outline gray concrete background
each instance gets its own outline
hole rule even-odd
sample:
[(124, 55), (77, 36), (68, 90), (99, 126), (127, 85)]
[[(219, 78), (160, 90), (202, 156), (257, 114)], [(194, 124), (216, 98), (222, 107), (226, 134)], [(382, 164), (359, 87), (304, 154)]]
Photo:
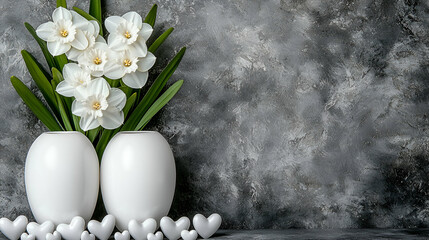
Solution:
[[(169, 141), (176, 157), (178, 186), (170, 216), (192, 216), (197, 212), (207, 214), (218, 211), (224, 218), (223, 228), (295, 228), (429, 227), (429, 163), (428, 114), (429, 86), (428, 77), (429, 1), (364, 0), (360, 1), (190, 1), (178, 0), (153, 1), (109, 0), (105, 2), (106, 15), (120, 15), (132, 9), (145, 14), (153, 3), (160, 5), (154, 36), (171, 27), (176, 30), (157, 53), (157, 66), (152, 72), (154, 76), (183, 45), (189, 48), (172, 80), (184, 79), (185, 83), (177, 96), (150, 125), (149, 129), (160, 131)], [(14, 74), (33, 86), (20, 54), (20, 49), (26, 49), (40, 57), (40, 51), (23, 26), (24, 20), (36, 27), (49, 19), (55, 5), (54, 1), (41, 0), (15, 1), (0, 0), (0, 69), (1, 73), (0, 103), (0, 216), (14, 217), (20, 214), (30, 215), (23, 182), (25, 156), (33, 140), (46, 129), (29, 111), (12, 88), (8, 78)], [(87, 1), (80, 1), (75, 5), (86, 9)], [(71, 7), (76, 1), (68, 1)]]

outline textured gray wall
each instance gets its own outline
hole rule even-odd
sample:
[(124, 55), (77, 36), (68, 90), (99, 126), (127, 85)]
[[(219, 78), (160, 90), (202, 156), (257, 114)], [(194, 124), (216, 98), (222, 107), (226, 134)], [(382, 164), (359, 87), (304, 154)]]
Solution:
[[(189, 48), (173, 79), (185, 79), (185, 83), (178, 95), (148, 128), (160, 131), (169, 141), (177, 158), (178, 184), (171, 216), (192, 215), (197, 212), (205, 213), (218, 212), (224, 217), (224, 228), (276, 228), (425, 227), (429, 227), (429, 140), (427, 136), (429, 88), (428, 79), (429, 5), (427, 1), (362, 0), (358, 1), (317, 0), (301, 1), (130, 1), (110, 0), (105, 3), (106, 15), (125, 13), (130, 10), (148, 11), (152, 3), (159, 3), (159, 16), (155, 30), (155, 36), (172, 25), (176, 30), (158, 53), (158, 66), (152, 73), (157, 73), (183, 45)], [(0, 55), (1, 59), (0, 118), (0, 215), (12, 217), (23, 213), (30, 216), (23, 183), (23, 166), (26, 153), (33, 140), (45, 129), (21, 102), (9, 83), (10, 75), (17, 75), (30, 84), (30, 79), (18, 51), (24, 48), (40, 56), (38, 48), (23, 26), (24, 20), (36, 25), (48, 20), (54, 7), (53, 1), (41, 0), (16, 1), (0, 0)], [(87, 7), (86, 1), (79, 1), (76, 6)]]

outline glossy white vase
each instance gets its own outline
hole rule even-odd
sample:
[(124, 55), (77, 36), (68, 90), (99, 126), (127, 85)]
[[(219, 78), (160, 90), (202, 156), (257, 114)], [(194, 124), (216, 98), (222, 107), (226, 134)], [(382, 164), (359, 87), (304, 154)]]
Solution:
[(158, 132), (144, 131), (137, 132), (121, 132), (115, 135), (108, 144), (103, 155), (101, 164), (100, 175), (101, 190), (104, 203), (107, 213), (116, 217), (116, 225), (118, 229), (122, 231), (126, 229), (130, 220), (144, 221), (148, 218), (153, 218), (159, 222), (162, 217), (167, 215), (171, 206), (174, 194), (176, 177), (174, 157), (168, 143)]
[(28, 153), (25, 166), (25, 183), (28, 200), (33, 214), (36, 220), (40, 223), (49, 220), (57, 225), (61, 223), (69, 223), (74, 216), (82, 216), (86, 221), (90, 220), (96, 205), (98, 195), (99, 183), (99, 164), (97, 155), (92, 144), (84, 135), (79, 132), (73, 132), (48, 132), (44, 133), (37, 138), (32, 145)]

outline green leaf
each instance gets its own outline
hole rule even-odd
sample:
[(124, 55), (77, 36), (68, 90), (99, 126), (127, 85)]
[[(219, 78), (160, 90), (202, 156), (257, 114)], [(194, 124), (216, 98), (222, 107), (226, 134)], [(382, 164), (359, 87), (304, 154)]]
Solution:
[(97, 24), (98, 22), (100, 28), (100, 32), (99, 35), (103, 36), (103, 27), (100, 21), (83, 10), (77, 7), (73, 7), (73, 11), (74, 10), (83, 17), (87, 19), (88, 20), (93, 20), (97, 21)]
[(103, 78), (108, 82), (111, 87), (116, 87), (120, 85), (120, 80), (118, 79), (112, 79), (105, 77)]
[(80, 124), (80, 117), (77, 116), (73, 114), (72, 116), (74, 127), (76, 130), (77, 131), (78, 131), (84, 134), (84, 132), (80, 127), (79, 122)]
[(68, 63), (68, 60), (65, 54), (61, 54), (63, 55), (55, 56), (54, 58), (57, 66), (60, 71), (62, 71), (62, 70), (64, 66), (64, 65)]
[(29, 23), (25, 22), (24, 24), (27, 29), (33, 37), (36, 40), (40, 47), (49, 67), (49, 68), (56, 67), (56, 63), (53, 56), (49, 53), (47, 46), (47, 43), (38, 37), (35, 30)]
[[(66, 110), (63, 102), (59, 94), (55, 92), (55, 94), (57, 101), (59, 109), (60, 114), (63, 122), (64, 123), (64, 127), (66, 131), (73, 131), (73, 129), (69, 119), (69, 117)], [(55, 89), (57, 85), (56, 81), (52, 81), (52, 85)]]
[[(72, 114), (71, 109), (73, 98), (71, 97), (62, 97), (63, 103), (64, 101), (64, 106), (67, 112), (69, 119), (72, 119), (73, 127), (74, 130), (79, 131), (82, 133), (84, 133), (84, 131), (80, 129), (79, 122), (80, 118)], [(53, 82), (55, 82), (57, 84), (62, 81), (64, 80), (62, 75), (57, 68), (52, 68), (53, 78)]]
[(123, 109), (124, 115), (125, 120), (128, 114), (130, 109), (131, 109), (135, 102), (137, 97), (137, 93), (133, 93), (127, 100), (125, 105)]
[(145, 18), (144, 23), (147, 23), (152, 26), (152, 28), (154, 27), (156, 19), (157, 10), (157, 6), (158, 5), (154, 4), (149, 12)]
[[(63, 76), (60, 71), (57, 70), (59, 69), (53, 68), (51, 69), (53, 78), (52, 81), (54, 81), (56, 85), (64, 80)], [(54, 93), (55, 92), (56, 86), (54, 89)]]
[(148, 91), (132, 113), (121, 129), (121, 131), (129, 131), (134, 130), (146, 112), (159, 95), (168, 80), (177, 68), (186, 50), (186, 46), (180, 50), (156, 79)]
[(98, 20), (98, 22), (102, 22), (102, 17), (101, 4), (101, 0), (90, 0), (89, 14)]
[[(53, 74), (53, 83), (54, 81), (57, 86), (61, 81), (65, 80), (64, 79), (60, 71), (54, 67), (52, 68), (51, 69), (51, 70)], [(54, 93), (56, 88), (57, 87), (53, 87)]]
[(159, 47), (167, 38), (171, 33), (174, 29), (175, 28), (170, 28), (168, 29), (154, 41), (148, 49), (148, 51), (154, 53)]
[(107, 145), (110, 140), (118, 131), (119, 130), (110, 130), (104, 129), (99, 140), (96, 147), (96, 150), (99, 160), (101, 160), (102, 156)]
[(21, 53), (25, 62), (26, 65), (34, 81), (44, 97), (49, 106), (56, 116), (58, 118), (60, 117), (59, 114), (57, 102), (52, 87), (50, 83), (39, 67), (36, 60), (35, 59), (32, 55), (25, 50), (22, 50)]
[(61, 7), (67, 8), (67, 5), (66, 0), (57, 0), (56, 6), (58, 7), (56, 8)]
[(123, 91), (126, 95), (128, 97), (132, 96), (130, 95), (133, 94), (133, 89), (126, 86), (122, 86), (117, 88), (119, 88), (119, 89)]
[(183, 83), (183, 80), (180, 80), (175, 83), (163, 93), (149, 109), (145, 114), (138, 124), (136, 128), (134, 129), (135, 131), (142, 130), (146, 125), (158, 111), (168, 103), (180, 89)]
[(95, 142), (93, 141), (95, 140), (97, 136), (100, 131), (101, 127), (98, 127), (94, 129), (88, 131), (88, 137), (91, 142)]
[(14, 76), (11, 77), (11, 82), (16, 91), (25, 103), (36, 116), (37, 118), (41, 120), (44, 125), (51, 131), (61, 131), (63, 130), (54, 117), (38, 98), (30, 91), (26, 85), (22, 83), (19, 79)]
[[(71, 97), (67, 97), (61, 96), (55, 91), (56, 87), (60, 82), (64, 80), (64, 79), (61, 73), (58, 69), (54, 68), (52, 68), (53, 78), (52, 83), (55, 95), (57, 96), (57, 100), (60, 112), (61, 117), (63, 120), (64, 124), (68, 124), (64, 121), (67, 121), (70, 125), (71, 130), (68, 131), (71, 131), (76, 130), (71, 123), (75, 124), (74, 123), (73, 120), (73, 116), (71, 112), (71, 107), (72, 99)], [(61, 102), (62, 108), (60, 105), (60, 101), (61, 99)], [(60, 99), (60, 100), (58, 100), (58, 96)], [(67, 118), (66, 120), (64, 119)]]

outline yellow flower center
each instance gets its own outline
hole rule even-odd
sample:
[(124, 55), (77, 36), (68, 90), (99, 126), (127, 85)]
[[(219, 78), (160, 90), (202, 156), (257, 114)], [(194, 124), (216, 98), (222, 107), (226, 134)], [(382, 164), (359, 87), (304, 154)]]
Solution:
[(102, 60), (98, 57), (96, 57), (93, 62), (94, 62), (94, 64), (98, 65), (102, 63)]
[(94, 102), (92, 106), (94, 110), (98, 110), (102, 107), (101, 106), (99, 102), (95, 102), (95, 104)]
[(124, 66), (127, 67), (131, 66), (132, 62), (128, 59), (125, 59), (123, 62)]
[(131, 34), (127, 31), (124, 33), (124, 35), (127, 39), (131, 38)]
[(67, 37), (69, 33), (68, 32), (68, 31), (63, 29), (63, 30), (60, 31), (61, 36), (63, 37)]

